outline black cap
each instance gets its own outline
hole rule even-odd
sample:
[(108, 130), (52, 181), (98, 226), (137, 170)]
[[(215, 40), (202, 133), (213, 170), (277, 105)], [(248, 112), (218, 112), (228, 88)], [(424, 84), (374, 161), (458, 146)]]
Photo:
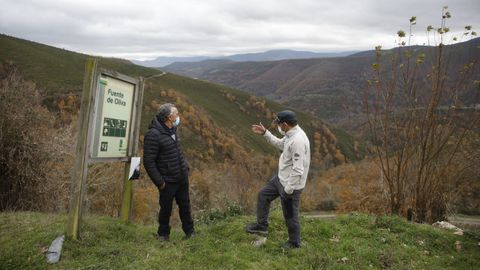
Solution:
[(297, 123), (297, 119), (296, 115), (293, 111), (287, 110), (285, 110), (278, 113), (277, 112), (277, 116), (274, 120), (273, 123), (278, 124), (286, 122), (290, 124), (291, 123)]

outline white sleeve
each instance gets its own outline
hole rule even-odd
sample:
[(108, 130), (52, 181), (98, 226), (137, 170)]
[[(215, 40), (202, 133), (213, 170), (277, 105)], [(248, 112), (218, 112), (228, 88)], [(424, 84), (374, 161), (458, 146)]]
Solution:
[(285, 193), (289, 194), (293, 193), (293, 187), (297, 185), (300, 182), (305, 170), (304, 166), (304, 162), (306, 158), (306, 153), (305, 144), (301, 141), (295, 140), (290, 147), (289, 151), (291, 151), (292, 159), (292, 170), (287, 180), (287, 184), (285, 188)]
[(263, 135), (269, 143), (278, 148), (281, 150), (283, 150), (285, 139), (285, 137), (284, 137), (281, 139), (275, 136), (268, 130), (267, 129), (264, 135)]

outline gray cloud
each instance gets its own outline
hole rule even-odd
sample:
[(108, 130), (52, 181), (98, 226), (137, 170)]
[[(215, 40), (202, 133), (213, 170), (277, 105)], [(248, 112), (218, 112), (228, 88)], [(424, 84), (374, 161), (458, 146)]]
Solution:
[(192, 0), (164, 1), (143, 0), (131, 1), (121, 1), (27, 0), (0, 0), (0, 32), (11, 35), (72, 50), (91, 54), (122, 57), (132, 59), (142, 59), (166, 56), (219, 55), (261, 51), (271, 49), (291, 49), (321, 51), (365, 50), (379, 44), (387, 48), (395, 46), (395, 32), (400, 29), (407, 30), (409, 16), (417, 16), (417, 24), (414, 29), (413, 44), (422, 44), (426, 42), (424, 30), (428, 25), (439, 26), (442, 5), (448, 5), (453, 18), (448, 22), (451, 29), (461, 31), (465, 25), (471, 25), (475, 28), (480, 27), (480, 0), (447, 0), (442, 3), (434, 0), (422, 1), (407, 0), (403, 1), (327, 1), (305, 0), (289, 1), (257, 0), (230, 1), (214, 0), (196, 1)]

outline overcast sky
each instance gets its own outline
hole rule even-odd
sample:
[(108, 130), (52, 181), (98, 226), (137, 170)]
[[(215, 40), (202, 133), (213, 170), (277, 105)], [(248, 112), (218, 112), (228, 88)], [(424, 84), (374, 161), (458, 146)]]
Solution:
[(163, 56), (187, 56), (208, 55), (212, 56), (263, 51), (273, 49), (288, 49), (330, 52), (373, 49), (377, 44), (389, 49), (395, 45), (396, 32), (401, 29), (408, 30), (408, 21), (411, 16), (418, 16), (411, 44), (423, 44), (426, 40), (425, 28), (429, 25), (439, 27), (442, 7), (447, 5), (453, 17), (447, 23), (451, 30), (461, 31), (465, 25), (472, 25), (480, 35), (480, 0), (447, 0), (443, 1), (423, 0), (351, 0), (347, 1), (295, 0), (286, 1), (260, 0), (238, 0), (232, 1), (210, 0), (172, 0), (168, 1), (138, 0), (0, 0), (0, 33), (10, 35), (83, 53), (143, 60)]

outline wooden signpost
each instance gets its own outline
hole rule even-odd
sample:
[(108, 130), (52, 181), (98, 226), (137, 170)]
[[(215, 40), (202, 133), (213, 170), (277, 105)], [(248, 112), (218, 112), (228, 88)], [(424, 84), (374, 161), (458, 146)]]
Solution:
[(97, 63), (95, 59), (87, 59), (84, 78), (79, 119), (79, 131), (76, 149), (76, 156), (72, 176), (72, 186), (68, 222), (66, 232), (68, 236), (74, 239), (79, 238), (83, 207), (89, 164), (101, 162), (125, 162), (125, 176), (123, 180), (123, 188), (120, 218), (127, 223), (131, 216), (133, 189), (132, 183), (129, 179), (130, 163), (131, 158), (138, 155), (138, 143), (143, 96), (143, 78), (135, 79), (116, 72), (97, 68)]

